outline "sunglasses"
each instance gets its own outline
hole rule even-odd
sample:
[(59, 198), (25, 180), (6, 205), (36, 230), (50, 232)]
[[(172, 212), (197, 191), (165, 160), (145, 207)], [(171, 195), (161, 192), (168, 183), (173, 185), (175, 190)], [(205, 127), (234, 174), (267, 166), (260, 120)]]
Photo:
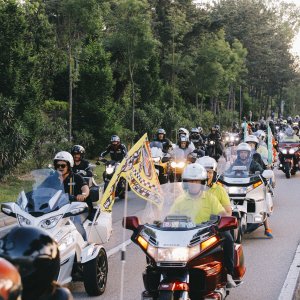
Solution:
[(63, 168), (63, 169), (67, 167), (67, 164), (56, 164), (55, 167), (58, 168)]

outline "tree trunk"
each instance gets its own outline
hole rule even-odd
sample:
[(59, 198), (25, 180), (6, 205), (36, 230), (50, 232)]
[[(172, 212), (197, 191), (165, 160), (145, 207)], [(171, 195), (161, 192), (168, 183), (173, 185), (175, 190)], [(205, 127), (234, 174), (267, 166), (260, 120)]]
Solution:
[(71, 44), (69, 43), (68, 51), (69, 69), (69, 141), (73, 140), (72, 139), (72, 117), (73, 99), (73, 91), (72, 89), (73, 85), (72, 66), (72, 53)]

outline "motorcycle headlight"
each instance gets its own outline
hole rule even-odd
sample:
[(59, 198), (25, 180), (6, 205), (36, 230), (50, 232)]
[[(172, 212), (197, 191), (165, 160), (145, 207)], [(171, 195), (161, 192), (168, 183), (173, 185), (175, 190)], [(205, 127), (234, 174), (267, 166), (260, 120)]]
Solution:
[(210, 141), (210, 144), (213, 145), (216, 143), (214, 141)]
[(283, 149), (281, 150), (282, 154), (287, 154), (287, 149)]
[(184, 162), (179, 162), (178, 164), (177, 162), (177, 167), (180, 168), (184, 168), (185, 164)]
[(171, 166), (172, 168), (176, 168), (177, 164), (177, 163), (173, 161), (172, 163), (171, 161)]
[(31, 225), (31, 221), (28, 219), (20, 215), (17, 215), (18, 222), (20, 226), (27, 226)]
[(236, 136), (235, 141), (239, 141), (239, 138), (237, 137)]
[(74, 242), (74, 237), (72, 235), (68, 235), (66, 236), (60, 241), (58, 241), (58, 247), (60, 251), (64, 251), (68, 246)]
[(232, 187), (228, 187), (228, 190), (227, 190), (229, 194), (246, 194), (247, 190), (247, 187), (238, 187), (234, 186)]
[(140, 235), (137, 240), (138, 244), (152, 257), (155, 261), (160, 262), (166, 261), (171, 262), (186, 262), (196, 256), (200, 254), (200, 252), (204, 250), (214, 243), (218, 239), (215, 237), (210, 238), (203, 242), (199, 246), (199, 244), (192, 247), (179, 247), (165, 248), (161, 248), (155, 247), (151, 245)]
[(43, 220), (39, 223), (39, 226), (44, 229), (50, 229), (56, 226), (59, 220), (61, 219), (62, 215), (57, 215), (59, 216), (56, 216)]
[(228, 136), (224, 138), (226, 139), (224, 140), (229, 141), (229, 137)]
[(231, 143), (232, 142), (236, 139), (232, 136), (230, 138)]
[(108, 166), (106, 169), (106, 173), (110, 175), (111, 174), (113, 173), (115, 168), (112, 166)]

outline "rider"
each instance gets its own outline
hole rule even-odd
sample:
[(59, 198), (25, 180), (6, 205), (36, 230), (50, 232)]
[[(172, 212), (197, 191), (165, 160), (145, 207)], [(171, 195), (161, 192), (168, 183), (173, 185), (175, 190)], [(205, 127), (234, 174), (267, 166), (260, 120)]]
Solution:
[(225, 189), (220, 185), (215, 183), (217, 175), (217, 164), (216, 160), (208, 156), (205, 156), (198, 159), (197, 159), (196, 163), (198, 163), (204, 167), (206, 169), (207, 173), (207, 186), (210, 187), (210, 190), (217, 199), (218, 199), (228, 215), (232, 215), (232, 210), (231, 206), (230, 199)]
[(90, 165), (88, 160), (84, 159), (85, 151), (84, 147), (80, 145), (74, 145), (71, 149), (71, 153), (73, 157), (74, 161), (74, 165), (72, 169), (73, 172), (81, 174), (83, 176), (92, 177), (93, 175), (92, 171), (90, 169)]
[(189, 154), (193, 152), (194, 150), (192, 146), (191, 146), (189, 141), (185, 135), (181, 135), (179, 138), (178, 144), (176, 146), (174, 150), (175, 150), (174, 152), (176, 153), (176, 149), (182, 149), (184, 153), (184, 157), (187, 158)]
[(112, 135), (111, 138), (110, 144), (107, 146), (106, 150), (101, 153), (99, 159), (100, 160), (101, 160), (108, 154), (110, 154), (111, 160), (118, 162), (121, 162), (126, 155), (127, 154), (127, 150), (125, 145), (121, 143), (120, 137), (116, 135)]
[(60, 269), (60, 257), (57, 243), (51, 237), (48, 233), (38, 228), (30, 227), (15, 227), (10, 231), (1, 239), (0, 248), (0, 255), (11, 262), (13, 264), (19, 269), (22, 280), (23, 287), (22, 300), (71, 300), (73, 298), (70, 292), (67, 288), (60, 287), (55, 281)]
[(3, 300), (21, 300), (22, 288), (21, 278), (18, 271), (11, 263), (6, 260), (2, 258), (0, 258), (0, 282), (1, 280), (0, 289), (0, 299)]
[(203, 150), (204, 144), (203, 140), (201, 136), (198, 128), (192, 128), (190, 132), (190, 138), (192, 143), (194, 144), (195, 148), (194, 152), (198, 154), (196, 155), (199, 157), (201, 157), (205, 155), (205, 151)]
[[(206, 188), (205, 185), (207, 178), (207, 173), (204, 167), (197, 163), (187, 165), (182, 175), (183, 186), (186, 191), (186, 193), (178, 197), (175, 201), (171, 210), (173, 214), (177, 212), (191, 216), (193, 222), (197, 224), (211, 220), (210, 219), (211, 215), (219, 215), (224, 216), (228, 215), (218, 199), (211, 193), (205, 192)], [(224, 249), (225, 265), (227, 269), (228, 275), (227, 274), (228, 287), (235, 287), (236, 285), (232, 277), (234, 265), (234, 244), (233, 239), (230, 233), (223, 235), (224, 239)]]
[[(65, 151), (61, 151), (56, 154), (54, 158), (54, 166), (56, 171), (61, 175), (64, 187), (65, 193), (67, 193), (76, 201), (82, 202), (86, 201), (90, 208), (92, 206), (92, 202), (91, 204), (88, 197), (89, 195), (89, 188), (87, 184), (84, 180), (81, 175), (72, 172), (72, 168), (74, 165), (73, 157), (70, 153)], [(81, 216), (74, 216), (74, 224), (85, 240), (86, 240), (86, 233), (81, 221)]]
[(231, 132), (235, 133), (239, 133), (240, 130), (236, 121), (234, 121), (232, 127)]
[(164, 153), (168, 153), (171, 148), (172, 148), (172, 144), (170, 140), (167, 138), (166, 137), (166, 132), (163, 128), (159, 128), (156, 133), (156, 138), (152, 141), (156, 142), (155, 141), (161, 142), (163, 147), (163, 151)]
[(208, 135), (207, 140), (210, 141), (214, 141), (215, 143), (216, 156), (217, 155), (222, 156), (223, 152), (223, 147), (221, 143), (222, 138), (221, 137), (220, 130), (220, 126), (218, 125), (213, 125), (211, 129), (211, 133)]
[(254, 173), (253, 174), (258, 171), (261, 173), (263, 172), (263, 168), (256, 161), (251, 159), (251, 146), (244, 142), (242, 143), (240, 143), (237, 147), (237, 158), (233, 164), (231, 168), (235, 166), (249, 166), (249, 169), (250, 173)]
[[(264, 170), (260, 164), (253, 159), (251, 159), (251, 152), (252, 150), (250, 145), (246, 143), (242, 143), (238, 145), (237, 150), (237, 158), (235, 162), (233, 163), (232, 167), (237, 166), (249, 166), (249, 169), (250, 173), (254, 174), (258, 171), (261, 175), (262, 174)], [(269, 226), (267, 217), (265, 221), (263, 224), (265, 228), (265, 235), (271, 238), (273, 238), (272, 231)]]
[[(253, 158), (256, 162), (260, 164), (260, 166), (264, 169), (266, 169), (266, 165), (263, 159), (262, 158), (261, 153), (257, 152), (258, 148), (259, 142), (258, 138), (254, 135), (248, 135), (245, 140), (245, 144), (246, 142), (251, 148), (251, 153)], [(266, 148), (266, 152), (267, 156), (265, 159), (268, 159), (268, 152)]]

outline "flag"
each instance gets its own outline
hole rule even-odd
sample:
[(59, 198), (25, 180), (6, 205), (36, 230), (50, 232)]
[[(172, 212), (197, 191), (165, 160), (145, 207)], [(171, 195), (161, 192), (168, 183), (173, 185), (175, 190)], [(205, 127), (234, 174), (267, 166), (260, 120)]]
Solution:
[(147, 134), (144, 135), (129, 151), (116, 170), (104, 193), (100, 203), (101, 210), (107, 211), (111, 211), (113, 205), (115, 200), (115, 192), (116, 186), (120, 178), (123, 177), (127, 180), (131, 190), (137, 194), (138, 196), (159, 206), (162, 204), (162, 198), (160, 190), (160, 185), (154, 165), (152, 160)]
[(267, 130), (268, 140), (268, 145), (267, 143), (268, 149), (268, 164), (271, 165), (273, 161), (273, 148), (272, 139), (273, 137), (271, 129), (269, 125), (268, 126)]

